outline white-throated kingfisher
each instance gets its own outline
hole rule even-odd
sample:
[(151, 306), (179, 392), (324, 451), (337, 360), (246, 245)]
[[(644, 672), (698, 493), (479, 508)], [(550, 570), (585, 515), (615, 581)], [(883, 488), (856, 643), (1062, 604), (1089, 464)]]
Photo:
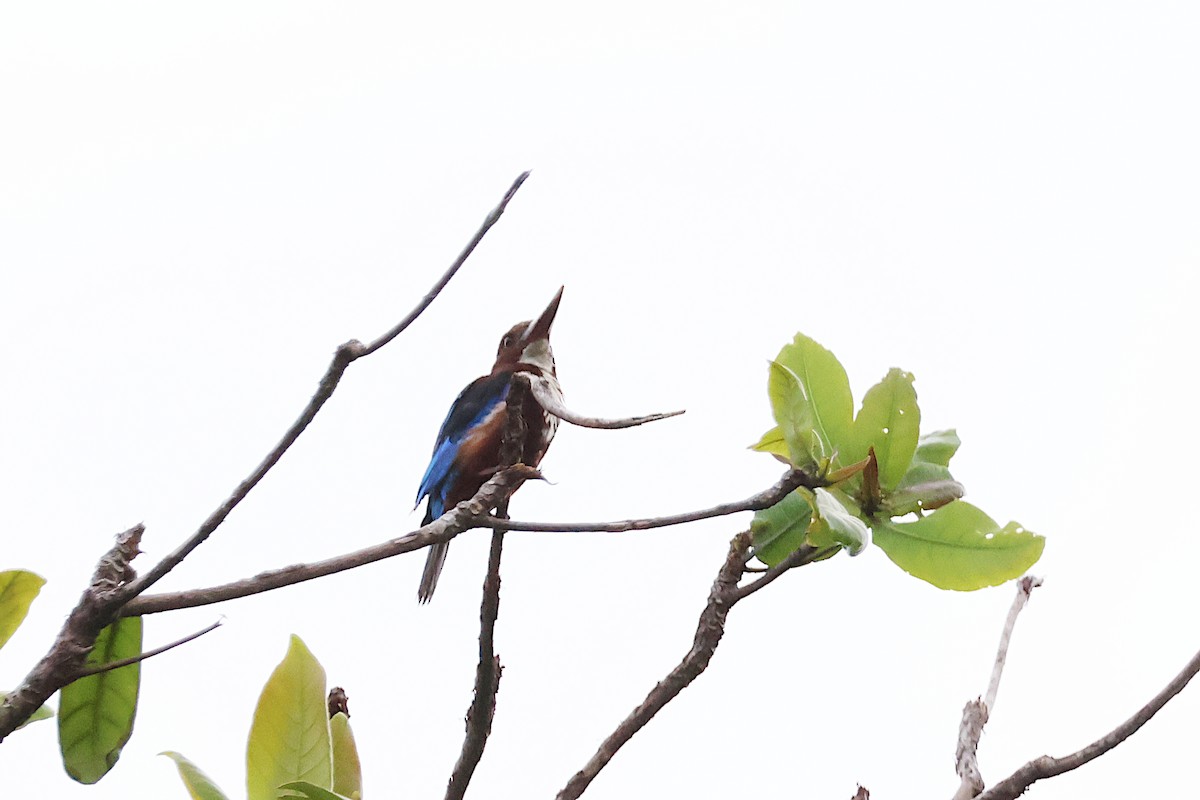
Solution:
[[(491, 373), (472, 381), (456, 398), (437, 436), (430, 463), (420, 484), (416, 502), (429, 497), (423, 525), (432, 522), (458, 503), (471, 498), (501, 466), (501, 447), (509, 409), (506, 400), (518, 372), (532, 373), (545, 379), (553, 393), (561, 395), (549, 340), (550, 330), (562, 296), (562, 287), (537, 319), (516, 324), (501, 339)], [(532, 467), (538, 466), (556, 432), (559, 418), (544, 411), (530, 395), (523, 404), (525, 438), (521, 447), (520, 462)], [(430, 546), (418, 593), (420, 603), (428, 602), (434, 591), (447, 554), (449, 542)]]

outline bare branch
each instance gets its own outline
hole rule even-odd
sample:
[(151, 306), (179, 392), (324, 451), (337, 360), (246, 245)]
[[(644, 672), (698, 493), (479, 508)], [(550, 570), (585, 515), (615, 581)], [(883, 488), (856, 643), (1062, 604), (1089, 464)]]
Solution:
[(276, 445), (248, 477), (239, 484), (228, 498), (204, 521), (196, 532), (146, 573), (123, 589), (123, 600), (128, 601), (140, 595), (178, 565), (191, 552), (208, 538), (232, 511), (262, 479), (300, 436), (333, 393), (350, 363), (377, 351), (401, 333), (428, 307), (456, 273), (489, 230), (499, 219), (510, 201), (530, 173), (524, 172), (515, 180), (498, 205), (488, 216), (464, 250), (410, 313), (396, 326), (367, 346), (354, 339), (339, 346), (316, 391), (300, 415)]
[(1073, 770), (1103, 755), (1123, 742), (1135, 733), (1185, 687), (1200, 670), (1200, 652), (1197, 652), (1178, 675), (1134, 715), (1104, 736), (1076, 752), (1061, 758), (1045, 756), (1030, 761), (1011, 775), (978, 796), (978, 800), (1014, 800), (1026, 791), (1034, 782)]
[(657, 413), (635, 417), (619, 419), (606, 419), (583, 416), (567, 408), (559, 397), (550, 388), (545, 378), (530, 374), (529, 384), (534, 398), (545, 411), (570, 423), (584, 427), (602, 429), (616, 429), (627, 428), (684, 414), (685, 410)]
[(117, 535), (115, 544), (100, 560), (89, 585), (68, 617), (50, 649), (39, 661), (16, 689), (8, 693), (0, 705), (0, 741), (25, 721), (55, 692), (79, 677), (99, 632), (114, 620), (121, 592), (133, 575), (131, 563), (138, 553), (144, 527), (140, 524)]
[(994, 706), (1012, 635), (1018, 616), (1028, 602), (1033, 589), (1043, 584), (1041, 579), (1027, 575), (1017, 582), (1016, 593), (1003, 628), (987, 691), (983, 700), (977, 698), (968, 702), (964, 708), (958, 736), (956, 751), (956, 771), (960, 778), (960, 785), (952, 800), (969, 800), (982, 793), (985, 784), (978, 766), (977, 751), (984, 728)]
[(404, 553), (422, 549), (434, 543), (448, 541), (467, 529), (484, 526), (488, 512), (526, 480), (541, 475), (535, 469), (521, 465), (499, 472), (485, 483), (471, 500), (464, 501), (435, 521), (412, 532), (379, 544), (321, 561), (294, 565), (260, 573), (253, 577), (212, 587), (141, 596), (127, 603), (121, 610), (121, 616), (136, 616), (207, 605), (276, 589), (358, 567)]
[(985, 784), (978, 766), (977, 751), (983, 731), (994, 705), (1012, 634), (1018, 616), (1027, 603), (1033, 589), (1041, 585), (1041, 580), (1030, 576), (1024, 576), (1017, 584), (1017, 592), (1003, 628), (988, 688), (984, 700), (977, 699), (968, 702), (964, 708), (956, 750), (956, 771), (960, 778), (960, 785), (952, 800), (969, 800), (983, 791)]
[(528, 170), (518, 176), (505, 194), (500, 202), (487, 216), (478, 230), (456, 259), (413, 310), (393, 328), (365, 347), (359, 357), (370, 355), (389, 343), (407, 328), (428, 307), (464, 264), (480, 242), (505, 212), (508, 205), (530, 174)]
[(994, 708), (999, 685), (1006, 660), (1011, 638), (1017, 619), (1029, 600), (1033, 589), (1042, 586), (1042, 580), (1033, 576), (1026, 575), (1017, 582), (1016, 595), (1011, 606), (1003, 629), (986, 695), (984, 701), (989, 714)]
[(512, 531), (548, 532), (623, 532), (673, 526), (710, 518), (728, 515), (744, 511), (758, 511), (773, 506), (801, 485), (812, 489), (824, 485), (823, 481), (801, 470), (787, 471), (776, 484), (743, 500), (725, 503), (707, 509), (659, 517), (601, 523), (541, 522), (518, 521), (489, 518), (483, 521), (489, 526)]
[[(573, 800), (581, 795), (590, 783), (615, 755), (617, 751), (651, 720), (656, 713), (675, 697), (706, 669), (723, 635), (726, 617), (733, 606), (747, 595), (740, 592), (738, 585), (745, 564), (750, 555), (751, 534), (747, 531), (735, 536), (710, 592), (707, 604), (701, 613), (692, 647), (679, 664), (651, 690), (644, 701), (608, 736), (585, 766), (575, 774), (557, 796), (557, 800)], [(810, 563), (822, 553), (809, 547), (809, 552), (793, 566)]]
[(204, 635), (211, 632), (221, 626), (222, 622), (218, 620), (205, 628), (191, 634), (173, 642), (137, 655), (104, 664), (87, 667), (83, 669), (78, 677), (84, 677), (110, 671), (141, 662), (199, 638)]
[(496, 711), (496, 697), (502, 672), (500, 657), (494, 653), (494, 627), (498, 615), (500, 580), (499, 569), (503, 545), (504, 531), (494, 531), (490, 549), (488, 569), (485, 579), (481, 609), (481, 628), (479, 640), (480, 659), (477, 668), (473, 699), (466, 716), (466, 734), (461, 752), (450, 777), (445, 797), (449, 800), (462, 800), (475, 769), (482, 757)]

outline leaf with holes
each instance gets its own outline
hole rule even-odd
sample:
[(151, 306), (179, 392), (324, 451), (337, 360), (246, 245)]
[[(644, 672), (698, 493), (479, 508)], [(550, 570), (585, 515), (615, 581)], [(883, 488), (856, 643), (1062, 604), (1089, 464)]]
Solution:
[[(116, 763), (123, 747), (131, 736), (136, 712), (140, 679), (140, 663), (133, 664), (82, 678), (66, 686), (61, 692), (58, 722), (60, 749), (66, 771), (76, 781), (87, 784), (98, 782)], [(90, 666), (98, 666), (141, 655), (143, 626), (141, 617), (125, 617), (102, 629), (86, 662)]]
[(898, 485), (908, 469), (918, 445), (920, 414), (912, 374), (893, 368), (884, 378), (867, 392), (854, 423), (853, 434), (844, 449), (845, 458), (852, 462), (866, 458), (869, 450), (874, 448), (879, 472), (879, 484), (885, 491), (893, 489)]
[(247, 783), (249, 800), (276, 800), (279, 787), (289, 782), (304, 781), (326, 789), (332, 787), (332, 760), (324, 670), (299, 637), (292, 635), (287, 655), (271, 675), (260, 696), (253, 720), (247, 751)]
[(1045, 539), (1012, 521), (1002, 528), (979, 508), (959, 499), (913, 522), (880, 521), (873, 525), (874, 541), (893, 562), (912, 575), (942, 589), (969, 591), (1000, 584), (1020, 576), (1036, 563), (1042, 554)]
[(191, 799), (192, 800), (228, 800), (227, 796), (219, 788), (199, 767), (182, 755), (173, 751), (167, 751), (159, 754), (169, 758), (174, 761)]
[(9, 570), (0, 572), (0, 648), (6, 643), (24, 620), (33, 601), (45, 583), (44, 579), (34, 573), (23, 570)]

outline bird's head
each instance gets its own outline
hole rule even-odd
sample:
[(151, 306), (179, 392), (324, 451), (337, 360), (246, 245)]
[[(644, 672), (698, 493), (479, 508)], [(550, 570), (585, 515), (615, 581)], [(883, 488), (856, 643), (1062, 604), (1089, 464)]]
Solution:
[(561, 286), (558, 291), (544, 311), (534, 320), (521, 322), (513, 326), (501, 339), (493, 371), (524, 365), (537, 367), (547, 373), (554, 374), (554, 360), (549, 341), (550, 330), (560, 303), (563, 290)]

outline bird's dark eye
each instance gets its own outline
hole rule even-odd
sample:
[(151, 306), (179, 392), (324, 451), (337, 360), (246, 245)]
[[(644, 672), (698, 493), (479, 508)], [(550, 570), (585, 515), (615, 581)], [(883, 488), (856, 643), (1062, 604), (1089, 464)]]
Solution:
[(510, 334), (506, 334), (503, 338), (501, 343), (501, 347), (506, 348), (511, 347), (513, 343), (513, 336)]

